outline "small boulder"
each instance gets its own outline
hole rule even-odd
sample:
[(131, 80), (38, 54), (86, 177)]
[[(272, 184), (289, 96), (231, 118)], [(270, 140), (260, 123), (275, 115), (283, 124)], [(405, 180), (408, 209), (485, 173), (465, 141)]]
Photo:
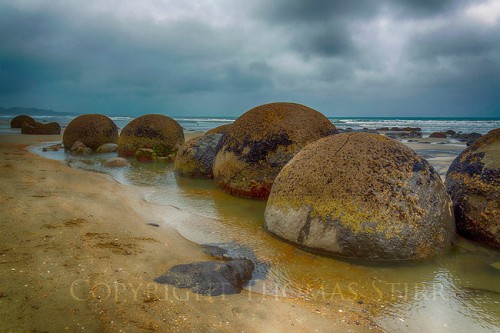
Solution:
[(96, 151), (98, 153), (112, 153), (117, 151), (117, 144), (113, 143), (105, 143), (97, 148)]
[(34, 126), (36, 125), (36, 121), (31, 117), (27, 115), (18, 115), (11, 120), (10, 124), (11, 128), (22, 128), (23, 123), (27, 123), (30, 125)]
[(69, 150), (71, 154), (78, 155), (87, 155), (91, 154), (92, 150), (90, 148), (86, 147), (86, 145), (79, 141), (76, 141)]
[(218, 143), (222, 136), (219, 132), (215, 134), (206, 134), (206, 135), (194, 138), (186, 142), (180, 149), (177, 154), (175, 161), (175, 170), (179, 175), (196, 178), (205, 178), (209, 179), (213, 178), (213, 164), (217, 150)]
[(276, 179), (267, 203), (265, 214), (265, 228), (269, 233), (303, 248), (320, 253), (367, 260), (403, 260), (427, 258), (442, 252), (450, 247), (455, 230), (451, 200), (439, 176), (429, 163), (406, 145), (381, 135), (365, 133), (351, 133), (331, 136), (317, 141), (307, 146), (284, 167)]
[(240, 259), (236, 260), (231, 260), (223, 262), (217, 262), (211, 261), (177, 265), (173, 267), (163, 275), (153, 280), (158, 283), (172, 285), (178, 288), (190, 288), (193, 292), (204, 295), (214, 296), (235, 294), (240, 293), (243, 288), (251, 279), (254, 266), (251, 260), (245, 259)]
[(422, 130), (421, 128), (417, 127), (406, 127), (401, 129), (403, 130), (401, 131), (414, 132), (421, 132)]
[(57, 122), (43, 123), (36, 123), (35, 125), (31, 125), (31, 124), (25, 121), (22, 126), (21, 131), (22, 134), (43, 135), (60, 135), (61, 133), (61, 127)]
[(136, 151), (135, 156), (135, 157), (139, 162), (146, 163), (150, 163), (155, 161), (159, 158), (158, 157), (156, 153), (153, 149), (145, 148), (140, 148)]
[(417, 132), (413, 131), (412, 132), (400, 131), (392, 131), (384, 133), (386, 136), (395, 139), (400, 139), (417, 138), (421, 138), (422, 136), (421, 132)]
[(447, 130), (445, 133), (448, 135), (454, 135), (457, 133), (453, 130)]
[(114, 158), (110, 158), (103, 162), (103, 166), (108, 167), (114, 168), (115, 167), (125, 167), (130, 166), (130, 164), (128, 160), (124, 158), (118, 157), (112, 157)]
[(70, 149), (76, 141), (79, 141), (92, 150), (96, 150), (100, 146), (106, 143), (116, 143), (118, 138), (118, 128), (114, 122), (109, 118), (103, 115), (97, 114), (85, 114), (73, 119), (67, 126), (63, 135), (63, 142), (65, 149)]
[(463, 151), (454, 161), (447, 172), (445, 184), (453, 202), (458, 233), (466, 237), (485, 244), (500, 248), (500, 128), (491, 131)]
[(177, 152), (177, 150), (184, 142), (184, 133), (182, 128), (177, 121), (167, 116), (156, 114), (148, 114), (134, 119), (124, 127), (120, 135), (118, 142), (118, 154), (121, 156), (130, 157), (136, 155), (138, 149), (152, 149), (158, 157), (166, 157)]
[(451, 136), (453, 138), (463, 142), (466, 142), (467, 146), (471, 145), (472, 144), (477, 140), (483, 136), (479, 133), (474, 132), (472, 133), (457, 133)]
[(65, 147), (61, 144), (55, 144), (53, 145), (47, 146), (42, 148), (42, 151), (46, 152), (47, 151), (59, 151), (57, 150), (62, 149)]
[(447, 138), (447, 134), (444, 132), (434, 132), (429, 135), (429, 138)]

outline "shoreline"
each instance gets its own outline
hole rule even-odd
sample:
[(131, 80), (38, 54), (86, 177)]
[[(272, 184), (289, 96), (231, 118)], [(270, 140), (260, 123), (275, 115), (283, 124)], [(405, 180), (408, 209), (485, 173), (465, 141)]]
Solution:
[(58, 331), (82, 329), (93, 331), (193, 331), (247, 331), (293, 331), (304, 332), (316, 329), (320, 331), (377, 331), (364, 306), (353, 301), (341, 299), (325, 302), (268, 296), (244, 290), (240, 294), (214, 297), (201, 296), (185, 290), (156, 284), (152, 280), (174, 265), (199, 261), (214, 260), (200, 246), (185, 239), (176, 230), (146, 225), (169, 210), (143, 200), (144, 189), (118, 183), (109, 176), (71, 168), (62, 163), (32, 154), (25, 148), (34, 143), (60, 140), (62, 136), (36, 136), (13, 134), (0, 136), (2, 190), (0, 194), (5, 205), (1, 218), (0, 247), (1, 265), (0, 330), (5, 331), (9, 329)]

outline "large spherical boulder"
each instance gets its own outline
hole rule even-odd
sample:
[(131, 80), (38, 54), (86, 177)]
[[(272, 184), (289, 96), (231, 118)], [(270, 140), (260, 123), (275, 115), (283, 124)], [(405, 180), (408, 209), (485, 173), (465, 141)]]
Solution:
[(95, 150), (100, 146), (106, 143), (116, 143), (118, 139), (118, 128), (114, 122), (109, 118), (103, 115), (97, 114), (85, 114), (73, 119), (67, 126), (63, 135), (63, 142), (65, 149), (70, 149), (76, 141), (79, 141), (89, 148)]
[(214, 179), (217, 185), (231, 194), (244, 197), (257, 198), (267, 198), (274, 180), (281, 169), (292, 157), (308, 144), (326, 136), (333, 134), (336, 127), (322, 114), (303, 105), (292, 103), (272, 103), (253, 108), (237, 119), (223, 136), (219, 143), (219, 149), (214, 162)]
[(122, 131), (118, 140), (118, 152), (120, 156), (135, 156), (138, 149), (152, 149), (158, 157), (165, 157), (177, 151), (180, 146), (184, 143), (184, 135), (182, 127), (173, 119), (164, 115), (154, 114), (147, 114), (139, 117), (131, 121)]
[(11, 128), (22, 128), (23, 123), (25, 123), (25, 122), (33, 126), (37, 125), (36, 124), (36, 121), (31, 117), (27, 115), (18, 115), (11, 120), (10, 124)]
[(215, 134), (209, 134), (188, 140), (178, 151), (175, 161), (175, 170), (179, 175), (196, 178), (206, 178), (208, 179), (213, 178), (213, 164), (217, 150), (218, 143), (222, 136), (219, 132)]
[(474, 240), (500, 248), (500, 128), (491, 131), (476, 141), (459, 155), (451, 165), (446, 176), (446, 187), (452, 198), (455, 212), (457, 229), (458, 233)]
[(441, 252), (450, 246), (455, 230), (451, 200), (439, 176), (428, 162), (402, 143), (378, 134), (360, 133), (349, 133), (327, 137), (307, 146), (286, 165), (276, 179), (266, 207), (265, 218), (265, 227), (267, 231), (300, 247), (326, 254), (370, 260), (400, 260), (426, 258)]

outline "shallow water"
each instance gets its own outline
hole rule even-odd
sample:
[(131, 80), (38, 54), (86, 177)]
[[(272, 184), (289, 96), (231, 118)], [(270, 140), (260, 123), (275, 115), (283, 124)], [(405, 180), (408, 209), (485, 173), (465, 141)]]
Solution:
[[(263, 228), (264, 202), (233, 197), (216, 188), (211, 180), (198, 180), (179, 177), (174, 174), (172, 164), (162, 163), (142, 164), (132, 161), (132, 167), (114, 169), (102, 167), (101, 162), (115, 154), (96, 155), (88, 157), (74, 157), (61, 150), (56, 152), (42, 152), (41, 146), (32, 146), (32, 151), (45, 157), (65, 161), (73, 167), (109, 174), (121, 183), (144, 186), (150, 189), (144, 199), (154, 204), (177, 207), (186, 214), (174, 219), (168, 215), (157, 223), (175, 227), (184, 237), (200, 244), (214, 244), (228, 250), (231, 257), (243, 257), (253, 260), (257, 266), (253, 282), (246, 288), (253, 291), (283, 297), (294, 297), (324, 303), (341, 298), (363, 303), (378, 324), (389, 331), (431, 332), (491, 332), (500, 330), (500, 270), (490, 267), (492, 263), (500, 261), (500, 252), (460, 238), (448, 253), (426, 261), (376, 264), (324, 257), (305, 252), (268, 235)], [(439, 152), (439, 158), (451, 158), (457, 155), (457, 151)], [(436, 157), (430, 156), (430, 163)], [(429, 155), (438, 153), (427, 151)]]

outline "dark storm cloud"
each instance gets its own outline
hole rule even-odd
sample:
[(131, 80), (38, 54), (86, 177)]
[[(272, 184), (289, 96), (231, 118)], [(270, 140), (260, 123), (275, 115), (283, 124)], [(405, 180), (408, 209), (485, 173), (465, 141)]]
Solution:
[(455, 109), (456, 114), (467, 115), (467, 109), (471, 104), (486, 115), (498, 110), (498, 100), (492, 92), (499, 84), (499, 23), (470, 18), (466, 10), (471, 4), (485, 1), (459, 0), (433, 1), (428, 0), (326, 1), (289, 0), (240, 2), (230, 0), (190, 2), (162, 1), (121, 2), (120, 7), (107, 0), (89, 0), (84, 3), (62, 1), (12, 2), (0, 0), (0, 106), (25, 105), (85, 112), (89, 110), (107, 112), (162, 112), (167, 105), (173, 112), (206, 113), (213, 109), (217, 112), (236, 115), (255, 105), (274, 100), (287, 100), (305, 103), (322, 110), (338, 110), (366, 115), (383, 110), (400, 110), (403, 103), (413, 104), (413, 110), (432, 108), (432, 104), (453, 107), (458, 97), (466, 102)]
[(270, 2), (264, 2), (258, 10), (258, 15), (272, 22), (283, 23), (293, 23), (314, 24), (318, 22), (330, 21), (334, 18), (365, 17), (373, 15), (374, 12), (378, 11), (379, 5), (376, 1), (353, 0), (349, 1), (339, 0), (320, 0), (316, 1), (300, 0), (279, 0)]
[(286, 29), (289, 47), (306, 57), (311, 56), (334, 57), (350, 54), (355, 47), (349, 31), (350, 20), (357, 20), (375, 15), (379, 8), (376, 2), (355, 0), (351, 1), (331, 0), (310, 1), (304, 0), (280, 0), (269, 2), (263, 2), (256, 10), (256, 16), (270, 26), (282, 26)]
[(417, 17), (430, 17), (438, 15), (446, 15), (449, 11), (454, 11), (474, 2), (473, 0), (388, 0), (387, 3), (397, 13), (404, 16)]
[(408, 55), (416, 60), (422, 59), (423, 60), (434, 61), (439, 57), (451, 57), (456, 58), (486, 55), (491, 52), (500, 52), (500, 26), (486, 27), (481, 27), (476, 24), (469, 24), (465, 25), (458, 22), (453, 22), (437, 29), (413, 35), (411, 39), (412, 42), (408, 49)]
[(72, 66), (58, 59), (48, 52), (45, 38), (62, 27), (49, 17), (17, 12), (9, 8), (1, 8), (0, 13), (0, 38), (1, 42), (0, 53), (0, 96), (25, 91), (29, 91), (44, 83), (62, 80), (74, 79), (78, 74)]

